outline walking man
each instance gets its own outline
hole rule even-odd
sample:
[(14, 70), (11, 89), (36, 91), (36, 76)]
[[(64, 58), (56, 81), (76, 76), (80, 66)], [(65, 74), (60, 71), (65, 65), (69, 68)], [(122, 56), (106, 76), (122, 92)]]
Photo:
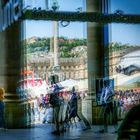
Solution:
[(78, 101), (79, 100), (75, 90), (75, 87), (73, 87), (72, 90), (72, 94), (71, 98), (69, 102), (70, 108), (70, 112), (69, 119), (77, 117), (79, 121), (82, 121), (84, 125), (83, 131), (84, 130), (91, 129), (90, 123), (88, 121), (84, 116), (81, 111), (82, 110), (78, 110), (78, 104), (79, 106)]
[(52, 105), (53, 109), (53, 113), (54, 123), (56, 128), (55, 129), (52, 133), (58, 135), (60, 135), (60, 132), (64, 131), (63, 130), (63, 125), (62, 118), (63, 112), (62, 114), (63, 110), (63, 106), (64, 102), (63, 104), (63, 99), (59, 97), (59, 90), (56, 86), (53, 92), (53, 93), (50, 94), (50, 98), (49, 103)]

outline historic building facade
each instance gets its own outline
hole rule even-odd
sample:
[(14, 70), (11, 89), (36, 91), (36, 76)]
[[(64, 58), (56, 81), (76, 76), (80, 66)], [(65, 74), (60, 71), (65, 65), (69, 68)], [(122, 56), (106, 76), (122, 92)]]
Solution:
[[(38, 76), (44, 80), (47, 79), (49, 79), (51, 75), (58, 74), (60, 82), (69, 79), (73, 79), (77, 81), (83, 81), (87, 82), (88, 79), (87, 58), (82, 58), (83, 57), (79, 58), (60, 58), (59, 61), (60, 70), (59, 71), (55, 71), (55, 74), (51, 69), (52, 67), (51, 63), (53, 60), (51, 62), (49, 58), (39, 58), (36, 60), (32, 59), (28, 59), (28, 69), (33, 70), (36, 74), (37, 72)], [(87, 84), (85, 84), (85, 89), (83, 86), (82, 88), (87, 90)]]

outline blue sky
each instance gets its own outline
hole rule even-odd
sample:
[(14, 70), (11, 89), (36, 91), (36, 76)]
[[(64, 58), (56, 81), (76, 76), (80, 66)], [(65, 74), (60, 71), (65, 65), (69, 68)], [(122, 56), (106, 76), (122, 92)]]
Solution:
[[(34, 36), (47, 37), (52, 36), (52, 21), (35, 21), (31, 20), (33, 21), (26, 21), (26, 38), (28, 38), (32, 36)], [(64, 36), (68, 37), (68, 36), (72, 38), (84, 38), (86, 33), (85, 32), (85, 28), (84, 30), (85, 25), (83, 23), (79, 22), (71, 22), (69, 26), (64, 28), (65, 27), (59, 26), (59, 34), (60, 36)], [(83, 4), (84, 0), (59, 0), (59, 10), (62, 11), (64, 10), (69, 11), (77, 11), (75, 10), (79, 7), (83, 7)], [(32, 7), (40, 7), (45, 8), (44, 3), (45, 0), (39, 0), (41, 1), (35, 0), (33, 4), (32, 2)], [(49, 1), (49, 8), (51, 8), (51, 4), (52, 4), (50, 0)], [(28, 0), (26, 0), (27, 2), (27, 4), (31, 5), (31, 3), (28, 3)]]
[[(112, 34), (112, 42), (115, 41), (120, 42), (124, 44), (128, 44), (127, 43), (136, 45), (140, 45), (140, 38), (139, 40), (140, 32), (140, 24), (117, 24), (113, 23), (111, 26)], [(111, 0), (111, 12), (113, 12), (118, 9), (123, 11), (126, 14), (140, 14), (140, 0)]]
[(111, 0), (111, 10), (112, 12), (116, 10), (117, 9), (123, 10), (125, 12), (123, 13), (130, 14), (140, 14), (140, 0)]
[[(129, 44), (140, 45), (140, 41), (139, 37), (140, 31), (140, 25), (138, 24), (117, 24), (113, 23), (112, 25), (111, 23), (111, 41), (114, 42), (120, 42), (124, 44)], [(26, 38), (28, 38), (34, 36), (44, 37), (48, 37), (52, 36), (52, 21), (26, 21)], [(140, 0), (111, 0), (111, 12), (113, 12), (118, 9), (124, 11), (124, 13), (129, 14), (140, 14), (140, 7), (139, 9), (140, 4)], [(60, 26), (59, 29), (59, 36), (64, 36), (72, 38), (82, 38), (86, 36), (85, 26), (83, 23), (79, 22), (71, 22), (69, 26), (64, 28)], [(60, 5), (59, 10), (75, 11), (76, 9), (77, 8), (82, 6), (84, 2), (84, 0), (58, 0)], [(32, 7), (38, 7), (42, 6), (42, 8), (45, 8), (44, 1), (46, 0), (34, 0)], [(49, 1), (49, 9), (51, 4)], [(29, 0), (25, 0), (27, 1)]]

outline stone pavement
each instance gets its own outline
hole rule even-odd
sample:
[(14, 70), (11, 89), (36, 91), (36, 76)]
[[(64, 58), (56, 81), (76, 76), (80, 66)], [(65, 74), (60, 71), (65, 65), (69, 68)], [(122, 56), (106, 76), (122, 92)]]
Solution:
[(117, 134), (112, 134), (111, 132), (114, 130), (112, 126), (109, 127), (109, 133), (105, 133), (103, 134), (95, 133), (102, 127), (100, 126), (92, 126), (92, 128), (88, 130), (83, 131), (78, 125), (78, 128), (72, 127), (66, 132), (65, 133), (60, 135), (61, 136), (51, 134), (52, 131), (54, 126), (51, 124), (36, 124), (36, 126), (32, 128), (20, 129), (9, 129), (5, 131), (6, 130), (0, 130), (0, 140), (116, 140), (117, 138)]

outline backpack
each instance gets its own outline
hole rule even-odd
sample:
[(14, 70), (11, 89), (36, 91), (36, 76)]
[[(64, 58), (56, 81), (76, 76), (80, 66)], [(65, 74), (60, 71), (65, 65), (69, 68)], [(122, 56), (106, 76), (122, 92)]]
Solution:
[(57, 93), (54, 93), (50, 94), (50, 96), (49, 103), (53, 106), (58, 106), (62, 103), (61, 102)]

